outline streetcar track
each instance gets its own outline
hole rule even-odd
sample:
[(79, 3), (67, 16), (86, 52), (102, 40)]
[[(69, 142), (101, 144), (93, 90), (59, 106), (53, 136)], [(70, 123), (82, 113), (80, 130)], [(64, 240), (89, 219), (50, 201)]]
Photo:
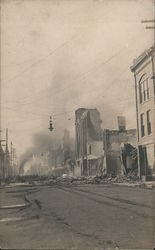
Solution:
[(49, 212), (51, 213), (44, 213), (44, 216), (50, 216), (48, 215), (52, 216), (53, 219), (58, 223), (64, 226), (73, 233), (75, 233), (75, 234), (80, 236), (81, 237), (85, 237), (88, 241), (88, 238), (90, 242), (91, 239), (95, 240), (96, 244), (102, 245), (102, 246), (106, 244), (108, 246), (112, 246), (119, 248), (117, 243), (110, 240), (105, 240), (101, 239), (98, 235), (95, 234), (95, 232), (89, 233), (83, 232), (74, 228), (70, 223), (68, 223), (64, 217), (61, 217), (61, 216), (54, 212)]
[[(65, 187), (61, 185), (56, 185), (57, 187), (58, 188), (66, 192), (73, 193), (81, 196), (81, 192), (83, 195), (83, 197), (85, 197), (90, 200), (93, 201), (97, 202), (96, 203), (105, 205), (118, 208), (125, 210), (131, 210), (135, 214), (139, 216), (143, 216), (145, 218), (153, 218), (155, 217), (144, 213), (140, 213), (136, 211), (134, 211), (131, 209), (127, 207), (123, 207), (119, 205), (106, 201), (102, 201), (95, 198), (91, 197), (87, 195), (88, 192), (83, 190), (83, 192), (80, 191), (82, 190), (73, 190)], [(103, 195), (102, 197), (104, 198)]]
[[(127, 204), (132, 205), (143, 207), (149, 208), (151, 209), (155, 209), (155, 208), (154, 208), (150, 206), (145, 204), (141, 204), (134, 201), (132, 201), (125, 199), (117, 198), (105, 195), (104, 196), (101, 194), (96, 193), (88, 190), (85, 190), (77, 188), (73, 190), (77, 191), (75, 190), (77, 190), (84, 193), (89, 193), (96, 196), (102, 197), (106, 197), (108, 199), (118, 201), (118, 202)], [(64, 186), (67, 188), (70, 188), (66, 186)]]

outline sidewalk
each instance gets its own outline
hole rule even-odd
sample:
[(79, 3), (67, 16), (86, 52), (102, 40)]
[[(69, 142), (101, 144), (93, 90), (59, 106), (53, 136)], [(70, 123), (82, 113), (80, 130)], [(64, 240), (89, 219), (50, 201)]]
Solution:
[(10, 185), (11, 186), (4, 186), (0, 188), (0, 209), (5, 209), (20, 208), (28, 206), (29, 204), (26, 200), (25, 194), (23, 192), (19, 192), (20, 190), (17, 191), (17, 190)]
[(150, 189), (155, 188), (155, 181), (146, 181), (148, 182), (144, 181), (146, 182), (139, 182), (131, 183), (127, 182), (117, 183), (113, 183), (113, 185), (116, 185), (130, 187), (138, 187)]

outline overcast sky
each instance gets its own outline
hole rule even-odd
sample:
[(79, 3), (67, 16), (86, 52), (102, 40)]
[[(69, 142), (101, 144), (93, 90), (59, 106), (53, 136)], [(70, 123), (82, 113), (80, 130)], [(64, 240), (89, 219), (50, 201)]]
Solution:
[(122, 115), (126, 116), (127, 124), (127, 128), (136, 128), (134, 84), (134, 77), (130, 70), (133, 60), (153, 44), (153, 30), (145, 30), (145, 25), (141, 23), (142, 19), (153, 19), (153, 0), (60, 0), (2, 0), (1, 27), (1, 51), (2, 107), (2, 120), (3, 136), (6, 127), (9, 127), (10, 140), (12, 140), (17, 149), (19, 155), (32, 145), (32, 135), (36, 132), (42, 131), (52, 136), (48, 131), (49, 121), (49, 115), (53, 115), (54, 124), (55, 130), (52, 132), (61, 136), (65, 127), (69, 128), (73, 136), (75, 131), (74, 112), (78, 107), (97, 108), (101, 113), (102, 124), (103, 128), (117, 129), (117, 115)]

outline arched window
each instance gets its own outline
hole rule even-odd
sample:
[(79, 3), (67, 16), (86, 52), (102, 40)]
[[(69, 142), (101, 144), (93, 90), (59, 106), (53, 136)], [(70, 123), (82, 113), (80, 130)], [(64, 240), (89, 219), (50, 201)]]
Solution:
[(141, 78), (139, 82), (139, 97), (140, 103), (141, 103), (149, 99), (149, 82), (147, 74), (144, 74)]

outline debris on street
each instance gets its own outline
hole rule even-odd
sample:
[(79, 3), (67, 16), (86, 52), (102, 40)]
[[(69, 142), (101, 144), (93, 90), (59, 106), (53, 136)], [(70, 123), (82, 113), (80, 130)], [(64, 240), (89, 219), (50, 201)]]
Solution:
[[(55, 184), (59, 184), (63, 183), (67, 185), (76, 184), (99, 184), (118, 183), (130, 183), (141, 182), (137, 176), (136, 170), (131, 172), (129, 172), (127, 176), (123, 175), (116, 176), (106, 175), (87, 176), (78, 176), (80, 177), (70, 176), (66, 175), (66, 174), (59, 177), (53, 177), (53, 176), (49, 179), (45, 181), (42, 182), (45, 184), (51, 184), (49, 185)], [(37, 183), (36, 181), (35, 183)]]

